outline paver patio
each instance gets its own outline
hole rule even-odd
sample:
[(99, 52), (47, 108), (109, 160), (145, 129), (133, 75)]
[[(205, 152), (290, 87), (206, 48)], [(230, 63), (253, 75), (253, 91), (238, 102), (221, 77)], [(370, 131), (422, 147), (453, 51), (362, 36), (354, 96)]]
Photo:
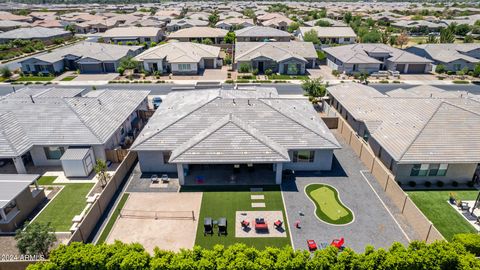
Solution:
[[(350, 147), (337, 135), (337, 139), (342, 145), (343, 149), (335, 151), (335, 157), (333, 170), (329, 172), (303, 174), (297, 175), (295, 180), (285, 181), (282, 185), (283, 194), (288, 218), (295, 249), (307, 249), (306, 240), (312, 239), (319, 243), (326, 242), (330, 243), (335, 238), (345, 237), (345, 245), (359, 252), (363, 252), (366, 245), (372, 245), (376, 248), (389, 247), (393, 242), (408, 243), (407, 239), (400, 228), (363, 177), (360, 171), (366, 169)], [(323, 183), (335, 187), (338, 191), (343, 203), (354, 212), (355, 218), (353, 223), (346, 225), (329, 225), (318, 220), (315, 215), (315, 206), (304, 193), (304, 187), (312, 183)], [(298, 220), (301, 224), (301, 229), (294, 228), (294, 223)], [(365, 176), (369, 178), (374, 177), (365, 172)]]

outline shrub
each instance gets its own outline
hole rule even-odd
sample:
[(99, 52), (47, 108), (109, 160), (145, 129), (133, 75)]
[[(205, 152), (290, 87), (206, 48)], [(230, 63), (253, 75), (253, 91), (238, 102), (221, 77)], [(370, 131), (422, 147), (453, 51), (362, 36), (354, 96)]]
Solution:
[(437, 73), (445, 73), (446, 69), (445, 65), (441, 64), (440, 64), (436, 66), (435, 71)]
[(452, 83), (457, 84), (469, 84), (470, 82), (466, 80), (453, 80)]
[(453, 187), (458, 187), (459, 185), (460, 184), (456, 181), (453, 181), (452, 184)]
[(388, 80), (380, 80), (379, 83), (386, 84), (390, 83), (389, 82)]
[(244, 80), (240, 79), (242, 80), (238, 80), (235, 82), (240, 83), (248, 83), (251, 81), (249, 80)]
[(229, 79), (231, 80), (226, 80), (225, 83), (229, 84), (233, 84), (234, 82), (234, 80), (233, 80)]
[(341, 74), (340, 73), (338, 70), (332, 70), (332, 75), (333, 75), (337, 77)]
[(430, 181), (426, 181), (424, 185), (426, 186), (424, 187), (431, 187), (432, 183)]
[(256, 76), (257, 75), (259, 74), (259, 70), (258, 69), (254, 69), (252, 72), (252, 74)]
[(448, 72), (447, 70), (447, 75), (452, 75), (455, 73), (453, 71), (449, 70)]
[(251, 68), (251, 66), (250, 65), (246, 63), (241, 63), (243, 64), (240, 64), (239, 68), (239, 72), (242, 73), (246, 73), (250, 72)]
[(396, 80), (394, 80), (393, 83), (397, 84), (402, 83), (400, 81)]
[(231, 73), (229, 71), (227, 74), (227, 78), (230, 79), (231, 77)]
[(443, 187), (444, 186), (444, 182), (442, 181), (437, 181), (436, 183), (437, 187)]
[(269, 76), (273, 74), (273, 71), (270, 69), (266, 69), (265, 71), (265, 75)]
[(417, 183), (414, 181), (410, 181), (409, 180), (408, 185), (413, 188), (414, 186), (415, 188)]
[(455, 234), (451, 242), (458, 243), (464, 246), (467, 251), (473, 254), (478, 257), (480, 256), (480, 235), (478, 234), (471, 234), (465, 233), (461, 234)]

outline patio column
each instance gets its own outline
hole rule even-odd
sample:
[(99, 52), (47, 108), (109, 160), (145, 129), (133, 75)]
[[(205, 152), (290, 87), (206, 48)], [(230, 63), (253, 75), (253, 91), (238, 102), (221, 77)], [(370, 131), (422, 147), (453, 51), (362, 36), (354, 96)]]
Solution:
[(7, 217), (5, 212), (3, 208), (0, 208), (0, 216), (1, 216), (3, 220), (7, 220)]
[(283, 167), (283, 163), (276, 163), (276, 174), (275, 178), (276, 184), (280, 185), (282, 182), (282, 175)]
[(15, 157), (12, 159), (14, 163), (16, 170), (18, 174), (26, 174), (27, 172), (25, 165), (24, 165), (22, 157), (21, 156), (19, 157)]
[(177, 164), (177, 171), (179, 183), (180, 185), (184, 185), (185, 183), (185, 179), (184, 175), (183, 164)]
[(34, 184), (36, 189), (38, 190), (39, 188), (37, 180), (38, 179), (34, 180)]
[(407, 73), (408, 71), (409, 64), (405, 64), (404, 70), (403, 73)]

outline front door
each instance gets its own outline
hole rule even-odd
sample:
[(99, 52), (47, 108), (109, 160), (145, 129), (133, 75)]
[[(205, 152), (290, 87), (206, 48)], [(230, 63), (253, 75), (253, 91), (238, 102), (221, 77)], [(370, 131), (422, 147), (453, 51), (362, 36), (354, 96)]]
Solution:
[(261, 73), (265, 72), (264, 71), (264, 62), (258, 62), (258, 71)]
[(158, 71), (158, 63), (152, 63), (152, 71)]

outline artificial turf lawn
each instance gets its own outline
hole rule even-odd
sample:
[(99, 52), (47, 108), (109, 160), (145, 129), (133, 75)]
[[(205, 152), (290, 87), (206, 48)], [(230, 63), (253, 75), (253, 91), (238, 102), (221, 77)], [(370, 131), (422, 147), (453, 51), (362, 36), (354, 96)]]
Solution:
[[(197, 191), (202, 191), (203, 193), (200, 215), (198, 218), (198, 226), (195, 244), (207, 248), (211, 248), (218, 243), (227, 246), (237, 243), (243, 243), (247, 245), (261, 249), (268, 246), (279, 247), (290, 246), (290, 240), (281, 193), (279, 187), (275, 186), (268, 186), (261, 192), (250, 192), (249, 188), (238, 187), (186, 188), (182, 188), (182, 192)], [(235, 233), (236, 211), (283, 211), (284, 223), (287, 237), (278, 237), (272, 238), (268, 237), (262, 238), (236, 238)], [(217, 236), (217, 228), (214, 229), (214, 235), (210, 235), (204, 236), (203, 222), (205, 217), (210, 217), (214, 219), (225, 217), (228, 223), (227, 230), (228, 236)], [(249, 195), (265, 195), (266, 208), (251, 208), (252, 201)]]
[(86, 205), (86, 196), (93, 186), (92, 182), (83, 184), (64, 184), (64, 188), (54, 198), (41, 213), (37, 216), (33, 222), (50, 223), (53, 228), (58, 232), (68, 232), (72, 224), (72, 220), (75, 215), (78, 215), (82, 212)]
[(60, 80), (63, 81), (71, 81), (77, 77), (78, 76), (69, 76), (65, 77), (62, 79)]
[(101, 244), (105, 242), (119, 215), (121, 210), (124, 206), (129, 196), (129, 193), (124, 193), (119, 202), (112, 215), (103, 230), (97, 242), (97, 244)]
[(340, 202), (338, 191), (334, 188), (328, 185), (320, 184), (310, 184), (304, 189), (307, 195), (316, 206), (316, 214), (318, 218), (328, 223), (339, 225), (344, 224), (350, 223), (353, 219), (353, 212)]
[(478, 233), (457, 211), (456, 212), (448, 202), (450, 193), (456, 193), (458, 199), (463, 201), (470, 200), (475, 200), (478, 194), (479, 190), (441, 191), (431, 191), (411, 191), (407, 192), (409, 196), (417, 206), (434, 225), (445, 238), (450, 241), (455, 234), (462, 233)]
[(57, 177), (58, 176), (41, 176), (37, 181), (38, 184), (41, 185), (52, 185), (54, 181)]
[(17, 81), (21, 82), (22, 81), (50, 81), (54, 79), (56, 77), (42, 76), (25, 76), (27, 77), (22, 77), (16, 80)]

